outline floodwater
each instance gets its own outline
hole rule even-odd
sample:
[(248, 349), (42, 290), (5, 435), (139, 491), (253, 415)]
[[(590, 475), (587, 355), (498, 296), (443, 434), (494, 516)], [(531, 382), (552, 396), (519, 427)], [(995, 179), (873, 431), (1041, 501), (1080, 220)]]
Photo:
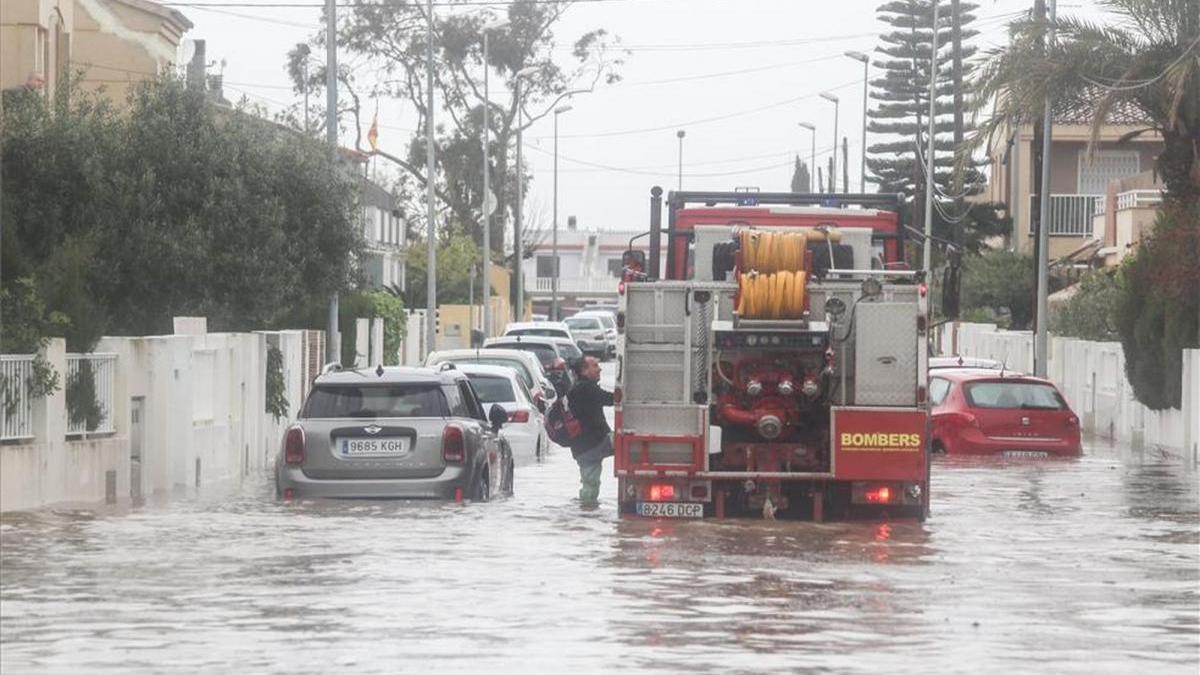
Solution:
[(606, 470), (602, 508), (583, 512), (573, 502), (578, 473), (567, 451), (517, 469), (515, 497), (486, 504), (276, 502), (266, 474), (233, 492), (132, 510), (54, 511), (8, 515), (0, 523), (0, 672), (30, 672), (616, 672), (1099, 672), (1196, 673), (1200, 663), (1200, 500), (1195, 470), (1162, 453), (1092, 445), (1080, 461), (940, 461), (933, 470), (933, 514), (926, 523), (656, 522), (621, 520), (613, 504), (615, 482)]

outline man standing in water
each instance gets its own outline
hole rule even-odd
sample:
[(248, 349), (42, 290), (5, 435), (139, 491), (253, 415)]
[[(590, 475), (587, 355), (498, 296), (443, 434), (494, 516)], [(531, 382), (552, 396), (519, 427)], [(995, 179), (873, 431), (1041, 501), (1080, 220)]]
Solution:
[(595, 357), (584, 357), (575, 366), (577, 382), (567, 395), (569, 409), (580, 424), (581, 434), (571, 446), (572, 455), (579, 466), (581, 485), (579, 495), (581, 506), (594, 506), (598, 504), (603, 458), (613, 455), (611, 430), (604, 414), (604, 407), (614, 406), (613, 394), (602, 389), (598, 384), (600, 376), (600, 365)]

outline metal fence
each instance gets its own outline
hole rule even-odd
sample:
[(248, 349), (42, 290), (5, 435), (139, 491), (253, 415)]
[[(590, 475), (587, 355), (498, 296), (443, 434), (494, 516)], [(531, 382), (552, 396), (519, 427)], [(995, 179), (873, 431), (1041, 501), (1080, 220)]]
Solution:
[[(67, 433), (71, 435), (89, 433), (101, 434), (114, 432), (113, 417), (114, 379), (117, 360), (117, 354), (67, 354), (67, 377), (66, 382), (68, 389), (67, 403), (68, 421)], [(95, 405), (99, 413), (99, 419), (83, 415), (81, 410), (75, 409), (82, 405), (89, 405), (88, 401), (77, 401), (75, 396), (70, 395), (70, 388), (75, 385), (82, 394), (87, 393), (88, 388), (82, 383), (75, 384), (79, 378), (83, 377), (90, 366), (94, 399), (91, 403)]]
[(29, 439), (34, 437), (33, 425), (32, 400), (28, 392), (28, 383), (32, 375), (34, 355), (0, 355), (0, 441)]
[[(1090, 236), (1093, 232), (1093, 218), (1099, 207), (1102, 211), (1104, 195), (1072, 194), (1051, 194), (1049, 202), (1049, 212), (1044, 220), (1049, 226), (1048, 235), (1053, 236)], [(1038, 195), (1030, 195), (1030, 214), (1037, 210)], [(1030, 219), (1030, 234), (1034, 233)]]

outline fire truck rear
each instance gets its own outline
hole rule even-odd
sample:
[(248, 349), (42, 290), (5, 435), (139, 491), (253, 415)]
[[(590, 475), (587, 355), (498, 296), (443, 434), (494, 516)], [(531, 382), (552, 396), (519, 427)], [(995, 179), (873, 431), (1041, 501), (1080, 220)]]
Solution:
[(903, 269), (904, 230), (897, 196), (733, 192), (675, 193), (668, 194), (665, 269), (662, 263), (661, 188), (652, 191), (649, 257), (642, 272), (621, 282), (618, 321), (623, 340), (619, 351), (616, 398), (615, 464), (621, 512), (648, 517), (759, 516), (815, 519), (888, 516), (925, 518), (929, 505), (928, 413), (926, 404), (928, 303), (922, 273)]

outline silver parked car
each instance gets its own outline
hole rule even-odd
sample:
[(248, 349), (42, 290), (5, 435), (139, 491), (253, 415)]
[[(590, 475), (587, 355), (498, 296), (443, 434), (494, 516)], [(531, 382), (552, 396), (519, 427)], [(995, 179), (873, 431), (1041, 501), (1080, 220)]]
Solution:
[(531, 352), (512, 349), (455, 349), (430, 352), (427, 356), (424, 366), (433, 367), (445, 362), (460, 364), (470, 363), (503, 366), (514, 369), (520, 376), (534, 398), (540, 412), (551, 403), (556, 396), (555, 388), (537, 356)]
[(607, 359), (615, 350), (611, 349), (612, 345), (607, 335), (605, 327), (598, 316), (576, 315), (565, 319), (564, 323), (568, 326), (578, 346), (583, 353), (594, 356), (603, 360)]
[(450, 363), (438, 368), (384, 368), (330, 372), (317, 378), (295, 424), (286, 431), (275, 466), (277, 495), (286, 498), (324, 497), (347, 498), (424, 498), (487, 501), (494, 493), (511, 494), (513, 489), (513, 459), (511, 449), (499, 431), (508, 418), (502, 406), (494, 405), (486, 412), (467, 376)]

